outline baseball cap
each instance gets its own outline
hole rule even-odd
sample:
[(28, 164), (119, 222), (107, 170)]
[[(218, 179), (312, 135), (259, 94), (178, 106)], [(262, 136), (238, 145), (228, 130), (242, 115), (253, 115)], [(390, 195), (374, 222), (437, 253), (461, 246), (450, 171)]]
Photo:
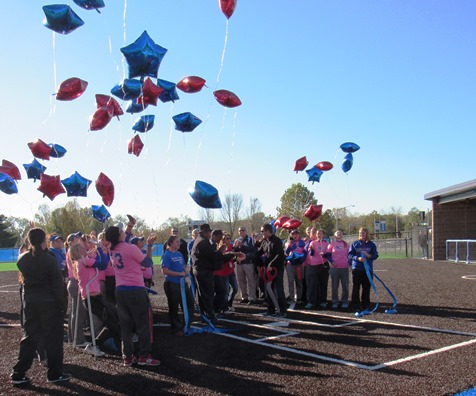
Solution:
[(220, 229), (216, 229), (212, 231), (212, 236), (216, 236), (223, 235), (223, 231)]
[(291, 232), (291, 234), (296, 234), (294, 233), (300, 234), (299, 230), (297, 229), (293, 229)]
[(79, 239), (82, 235), (82, 232), (78, 231), (78, 232), (70, 234), (67, 238), (67, 242), (70, 243), (74, 238), (79, 237)]
[(135, 245), (140, 241), (144, 241), (144, 237), (136, 237), (138, 236), (134, 237), (130, 240), (130, 243)]
[(60, 239), (64, 241), (64, 240), (61, 236), (54, 234), (50, 236), (49, 241), (52, 242), (56, 241), (56, 240)]

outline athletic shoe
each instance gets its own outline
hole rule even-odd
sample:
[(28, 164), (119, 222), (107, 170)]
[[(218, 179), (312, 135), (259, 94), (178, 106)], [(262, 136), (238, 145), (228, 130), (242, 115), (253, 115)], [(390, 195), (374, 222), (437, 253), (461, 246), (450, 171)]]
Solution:
[(247, 299), (241, 299), (240, 303), (243, 304), (248, 304), (249, 302), (249, 300)]
[(89, 344), (89, 342), (85, 341), (84, 342), (77, 344), (73, 345), (76, 347), (80, 348), (84, 348), (88, 346)]
[(322, 303), (318, 305), (320, 306), (318, 307), (323, 308), (327, 308), (327, 304), (326, 303)]
[(135, 343), (139, 341), (139, 338), (137, 334), (135, 332), (132, 337), (132, 342)]
[(102, 343), (102, 345), (103, 347), (113, 352), (118, 352), (118, 349), (113, 338), (111, 337), (107, 339)]
[(272, 311), (268, 311), (262, 314), (264, 316), (271, 317), (275, 316), (276, 312)]
[(142, 366), (158, 366), (160, 365), (160, 361), (156, 359), (152, 358), (153, 357), (149, 354), (150, 355), (139, 357), (138, 361), (137, 363)]
[(314, 305), (310, 303), (306, 304), (304, 308), (306, 309), (310, 309), (314, 308)]
[(349, 303), (343, 303), (342, 306), (343, 309), (348, 309), (349, 307)]
[(332, 306), (333, 309), (337, 309), (338, 307), (338, 303), (333, 303)]
[(105, 355), (106, 354), (102, 351), (100, 349), (97, 345), (95, 346), (91, 345), (93, 344), (88, 344), (84, 350), (84, 352), (92, 355), (96, 357), (101, 357)]
[(11, 381), (11, 383), (14, 385), (18, 385), (25, 384), (30, 382), (30, 379), (27, 377), (18, 373), (13, 373), (10, 375)]
[(126, 367), (132, 366), (132, 365), (137, 363), (137, 358), (133, 355), (130, 357), (123, 356), (123, 366)]
[[(235, 312), (235, 310), (231, 305), (228, 309), (229, 312), (232, 313), (230, 312)], [(251, 304), (251, 301), (250, 302)]]
[(233, 314), (233, 311), (230, 309), (226, 309), (228, 310), (225, 310), (221, 313), (225, 315)]
[(52, 379), (48, 379), (47, 382), (50, 383), (55, 383), (59, 382), (68, 381), (72, 378), (72, 375), (71, 374), (63, 373), (63, 374), (59, 376)]
[(274, 316), (274, 317), (279, 318), (286, 318), (287, 316), (287, 314), (285, 313), (276, 313)]

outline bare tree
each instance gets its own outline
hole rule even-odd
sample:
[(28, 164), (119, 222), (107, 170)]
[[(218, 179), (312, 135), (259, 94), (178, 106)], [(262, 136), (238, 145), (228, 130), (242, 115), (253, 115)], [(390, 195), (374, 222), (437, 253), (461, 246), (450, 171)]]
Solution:
[(263, 223), (264, 219), (264, 215), (262, 209), (261, 203), (258, 198), (254, 197), (250, 197), (249, 206), (246, 210), (247, 221), (250, 232), (254, 232), (258, 231)]
[(226, 194), (224, 199), (222, 202), (221, 216), (223, 221), (227, 224), (229, 233), (233, 236), (238, 223), (240, 220), (240, 215), (243, 205), (243, 196), (240, 194)]
[(212, 209), (208, 209), (202, 208), (199, 211), (199, 217), (200, 219), (205, 221), (207, 224), (211, 224), (214, 223), (215, 219), (215, 215)]

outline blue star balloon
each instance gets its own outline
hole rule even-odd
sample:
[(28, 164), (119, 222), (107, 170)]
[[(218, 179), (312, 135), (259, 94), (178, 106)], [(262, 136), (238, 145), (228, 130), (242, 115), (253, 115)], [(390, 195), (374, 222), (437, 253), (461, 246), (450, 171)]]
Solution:
[(87, 197), (87, 190), (92, 181), (87, 179), (82, 176), (76, 171), (73, 175), (68, 178), (61, 181), (67, 192), (68, 197), (72, 196), (76, 196), (78, 197), (82, 196)]
[(138, 99), (133, 99), (130, 103), (126, 110), (126, 112), (133, 114), (135, 113), (139, 113), (146, 109), (148, 106), (148, 104), (140, 103), (136, 100)]
[(13, 178), (7, 174), (0, 172), (0, 190), (6, 194), (10, 195), (16, 193), (18, 193), (18, 189), (16, 184)]
[(223, 208), (219, 197), (218, 190), (213, 186), (205, 182), (197, 180), (195, 183), (195, 188), (191, 191), (189, 193), (193, 200), (200, 206), (207, 209)]
[(353, 158), (352, 153), (349, 153), (345, 155), (344, 160), (341, 166), (343, 172), (347, 173), (352, 168), (353, 164)]
[(154, 124), (155, 116), (153, 115), (146, 115), (140, 117), (133, 126), (132, 128), (134, 131), (143, 133), (148, 131), (153, 128)]
[(197, 117), (191, 113), (187, 112), (185, 113), (178, 114), (172, 117), (175, 123), (176, 124), (175, 129), (183, 132), (192, 132), (197, 126), (201, 124), (202, 121)]
[(342, 144), (341, 143), (340, 149), (341, 147), (341, 150), (347, 153), (352, 153), (357, 151), (361, 148), (355, 143), (351, 142), (346, 142)]
[(145, 30), (138, 39), (133, 43), (125, 47), (121, 48), (121, 51), (124, 55), (129, 66), (129, 78), (149, 76), (157, 78), (160, 64), (167, 51), (168, 50), (156, 44), (150, 37)]
[(140, 81), (135, 79), (124, 79), (111, 89), (111, 93), (116, 96), (123, 100), (132, 100), (138, 98), (141, 94), (142, 85)]
[(84, 21), (71, 9), (69, 5), (63, 4), (57, 4), (53, 5), (47, 5), (42, 7), (46, 17), (43, 21), (44, 26), (58, 33), (65, 35), (73, 31), (84, 24)]
[(50, 157), (56, 158), (60, 158), (64, 156), (66, 154), (67, 150), (63, 147), (60, 145), (51, 143), (51, 144), (48, 145), (51, 147)]
[(103, 0), (73, 0), (77, 5), (84, 9), (91, 10), (96, 10), (99, 14), (100, 12), (99, 8), (101, 8), (105, 7), (105, 4)]
[(312, 181), (313, 185), (314, 183), (315, 182), (319, 182), (320, 180), (320, 178), (323, 173), (323, 171), (322, 171), (316, 167), (312, 167), (311, 169), (305, 171), (308, 175), (308, 181)]
[(37, 181), (36, 180), (40, 179), (41, 175), (47, 168), (39, 163), (35, 158), (30, 164), (25, 164), (23, 165), (27, 174), (27, 179), (33, 179), (35, 183)]
[(177, 93), (176, 89), (176, 85), (175, 83), (164, 80), (158, 79), (157, 81), (157, 85), (162, 88), (163, 88), (164, 91), (159, 95), (159, 99), (164, 103), (171, 101), (174, 102), (180, 99)]
[(107, 209), (104, 205), (92, 205), (92, 207), (93, 217), (99, 221), (103, 223), (109, 218), (111, 217), (111, 216)]

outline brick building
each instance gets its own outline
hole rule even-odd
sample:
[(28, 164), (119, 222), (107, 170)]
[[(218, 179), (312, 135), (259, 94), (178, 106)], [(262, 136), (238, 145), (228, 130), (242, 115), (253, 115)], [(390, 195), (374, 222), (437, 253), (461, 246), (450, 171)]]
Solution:
[[(476, 240), (476, 179), (463, 183), (459, 184), (425, 194), (424, 199), (432, 201), (432, 256), (434, 260), (446, 260), (446, 240), (453, 239)], [(470, 255), (472, 260), (476, 259), (476, 242), (470, 245)], [(462, 250), (458, 256), (465, 258), (467, 254), (466, 245), (463, 243)]]

